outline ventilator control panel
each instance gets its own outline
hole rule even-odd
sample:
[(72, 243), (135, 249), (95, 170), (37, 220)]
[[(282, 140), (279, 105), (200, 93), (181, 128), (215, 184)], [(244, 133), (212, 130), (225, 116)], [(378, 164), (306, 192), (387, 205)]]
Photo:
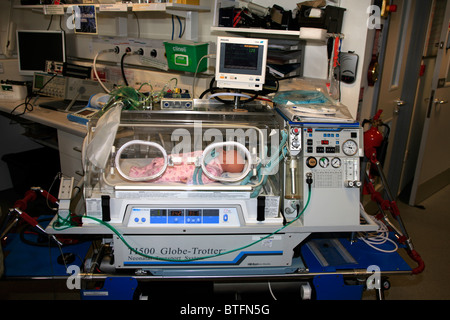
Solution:
[(175, 226), (179, 225), (190, 226), (240, 226), (239, 222), (238, 213), (236, 208), (200, 208), (172, 207), (156, 208), (141, 206), (131, 207), (127, 225), (129, 227), (170, 226)]
[(314, 175), (315, 187), (323, 187), (336, 188), (343, 187), (352, 188), (361, 186), (359, 162), (363, 147), (361, 142), (362, 136), (359, 128), (346, 128), (338, 127), (334, 128), (308, 127), (301, 128), (303, 135), (303, 156), (305, 171), (311, 171)]

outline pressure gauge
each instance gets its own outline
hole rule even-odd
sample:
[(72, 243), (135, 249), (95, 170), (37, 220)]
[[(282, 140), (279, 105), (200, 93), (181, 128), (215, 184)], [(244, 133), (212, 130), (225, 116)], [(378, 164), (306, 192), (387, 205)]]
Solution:
[(328, 167), (329, 163), (329, 159), (325, 157), (323, 157), (319, 159), (319, 165), (323, 168), (324, 168)]
[(334, 157), (331, 161), (331, 166), (334, 168), (339, 168), (341, 166), (341, 162), (340, 158), (335, 157), (335, 159)]
[(355, 155), (357, 151), (358, 147), (356, 142), (353, 140), (349, 139), (344, 142), (342, 146), (344, 154), (350, 156)]

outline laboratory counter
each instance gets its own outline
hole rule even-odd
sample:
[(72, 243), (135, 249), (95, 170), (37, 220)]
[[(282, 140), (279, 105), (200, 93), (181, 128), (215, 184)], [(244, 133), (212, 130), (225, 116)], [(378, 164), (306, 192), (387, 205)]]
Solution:
[(55, 100), (54, 98), (44, 97), (38, 97), (31, 100), (27, 110), (24, 112), (26, 106), (25, 105), (23, 100), (9, 101), (5, 100), (0, 102), (0, 111), (1, 111), (9, 115), (16, 115), (28, 120), (48, 126), (83, 138), (86, 134), (86, 126), (72, 121), (68, 120), (67, 116), (68, 112), (62, 111), (58, 111), (40, 107), (40, 104)]
[(87, 132), (86, 125), (71, 121), (67, 117), (69, 113), (63, 109), (59, 111), (38, 106), (41, 104), (57, 101), (55, 98), (39, 97), (31, 100), (26, 110), (25, 105), (23, 100), (11, 101), (0, 101), (0, 114), (8, 118), (19, 121), (21, 119), (44, 126), (42, 129), (46, 133), (48, 128), (54, 129), (56, 133), (54, 139), (50, 138), (41, 139), (40, 134), (36, 135), (35, 127), (32, 130), (31, 135), (26, 134), (33, 140), (44, 146), (48, 146), (52, 148), (57, 149), (59, 153), (61, 173), (66, 176), (73, 177), (76, 183), (80, 181), (83, 175), (83, 171), (81, 159), (81, 153), (83, 142)]

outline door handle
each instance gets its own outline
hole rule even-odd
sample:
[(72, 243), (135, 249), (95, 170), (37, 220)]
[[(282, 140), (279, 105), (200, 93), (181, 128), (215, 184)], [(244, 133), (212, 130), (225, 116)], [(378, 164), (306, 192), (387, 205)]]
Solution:
[[(448, 100), (444, 100), (435, 98), (432, 103), (431, 105), (430, 103), (428, 109), (427, 114), (427, 118), (430, 118), (431, 116), (433, 103), (436, 109), (437, 105), (440, 105), (447, 104), (448, 102)], [(427, 99), (427, 101), (430, 101), (430, 99)]]
[(435, 99), (433, 102), (437, 105), (438, 104), (442, 104), (440, 105), (448, 103), (448, 100)]
[(398, 115), (400, 111), (400, 107), (401, 107), (407, 104), (405, 101), (401, 100), (395, 100), (393, 101), (397, 104), (396, 105), (393, 111), (394, 114)]

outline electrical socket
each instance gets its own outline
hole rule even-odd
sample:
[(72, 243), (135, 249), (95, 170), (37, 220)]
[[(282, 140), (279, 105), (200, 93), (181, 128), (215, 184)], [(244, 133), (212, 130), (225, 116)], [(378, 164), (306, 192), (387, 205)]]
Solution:
[(73, 177), (69, 178), (63, 177), (61, 179), (59, 192), (58, 197), (59, 200), (70, 200), (72, 196), (73, 185), (74, 183), (74, 179)]
[(153, 61), (158, 64), (167, 64), (167, 60), (165, 54), (164, 40), (148, 39), (125, 38), (119, 37), (110, 37), (106, 38), (94, 38), (90, 45), (92, 58), (99, 52), (103, 50), (108, 50), (117, 47), (119, 48), (119, 53), (104, 53), (98, 57), (98, 60), (103, 61), (107, 61), (115, 63), (120, 63), (122, 56), (128, 47), (133, 53), (140, 50), (144, 53), (141, 55), (136, 54), (130, 55), (125, 58), (125, 63), (130, 65), (147, 66), (151, 65), (152, 60)]

